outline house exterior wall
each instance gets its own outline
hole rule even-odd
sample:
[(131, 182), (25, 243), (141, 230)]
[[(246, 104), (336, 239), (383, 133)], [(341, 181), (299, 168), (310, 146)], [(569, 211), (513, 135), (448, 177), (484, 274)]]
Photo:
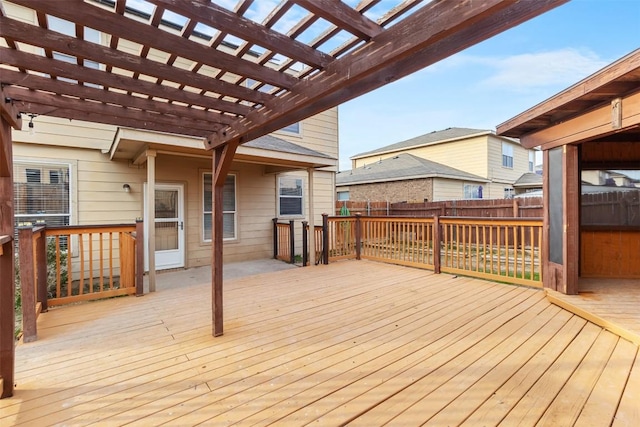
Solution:
[[(376, 201), (387, 201), (391, 203), (400, 202), (433, 201), (433, 186), (432, 179), (427, 179), (420, 179), (364, 184), (351, 185), (348, 187), (350, 194), (350, 200), (367, 201), (365, 200)], [(342, 191), (342, 187), (338, 188)]]
[[(410, 148), (388, 153), (373, 155), (352, 160), (352, 167), (355, 168), (404, 153), (410, 154), (461, 170), (487, 179), (487, 183), (483, 184), (483, 198), (503, 198), (509, 195), (513, 196), (513, 185), (524, 173), (529, 172), (529, 150), (512, 141), (488, 134), (474, 137), (447, 142), (433, 144), (421, 147)], [(445, 180), (438, 185), (434, 185), (433, 200), (447, 200), (464, 198), (464, 182), (458, 181)], [(502, 146), (503, 142), (513, 147), (513, 167), (504, 167), (502, 159)], [(351, 200), (360, 200), (355, 197), (351, 192)]]
[(483, 177), (487, 177), (488, 165), (488, 153), (487, 136), (481, 136), (472, 138), (437, 144), (420, 147), (411, 148), (395, 152), (361, 158), (352, 160), (355, 168), (383, 159), (390, 158), (402, 152), (426, 159), (461, 170)]

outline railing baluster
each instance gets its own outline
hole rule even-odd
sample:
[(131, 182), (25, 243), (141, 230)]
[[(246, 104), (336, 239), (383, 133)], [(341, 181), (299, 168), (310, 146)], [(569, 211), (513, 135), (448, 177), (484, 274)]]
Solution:
[(103, 234), (101, 231), (99, 234), (99, 250), (100, 254), (99, 265), (100, 272), (99, 281), (99, 291), (103, 293), (104, 283), (104, 276), (103, 271), (104, 273), (103, 261), (104, 257), (103, 256)]

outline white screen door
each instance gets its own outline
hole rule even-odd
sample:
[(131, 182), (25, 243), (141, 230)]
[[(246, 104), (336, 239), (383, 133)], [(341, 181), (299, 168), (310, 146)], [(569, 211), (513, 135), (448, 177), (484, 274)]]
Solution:
[(184, 208), (184, 190), (182, 185), (178, 184), (156, 184), (155, 189), (155, 222), (154, 226), (155, 232), (155, 256), (156, 270), (184, 267), (185, 249)]

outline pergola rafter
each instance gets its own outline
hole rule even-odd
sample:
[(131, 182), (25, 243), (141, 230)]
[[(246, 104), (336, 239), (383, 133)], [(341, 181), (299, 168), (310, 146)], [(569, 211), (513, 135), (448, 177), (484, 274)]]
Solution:
[[(271, 10), (263, 11), (254, 0), (237, 0), (235, 7), (226, 9), (218, 0), (0, 0), (0, 82), (3, 98), (1, 127), (3, 191), (0, 206), (11, 206), (10, 187), (10, 126), (19, 127), (18, 113), (43, 115), (201, 137), (205, 148), (211, 150), (214, 178), (212, 280), (213, 335), (222, 335), (222, 187), (236, 149), (241, 144), (321, 112), (420, 69), (561, 4), (569, 0), (383, 0), (287, 0), (283, 0)], [(13, 303), (6, 288), (14, 286), (12, 276), (3, 272), (0, 276), (0, 308), (2, 324), (0, 338), (0, 374), (3, 379), (3, 398), (12, 392), (12, 361), (5, 360), (13, 350), (13, 337), (6, 326)], [(32, 22), (7, 16), (3, 4), (9, 2), (22, 7), (23, 16), (32, 16)], [(5, 220), (0, 234), (9, 234), (10, 222)], [(98, 32), (101, 41), (88, 40)], [(62, 21), (68, 28), (57, 28)]]

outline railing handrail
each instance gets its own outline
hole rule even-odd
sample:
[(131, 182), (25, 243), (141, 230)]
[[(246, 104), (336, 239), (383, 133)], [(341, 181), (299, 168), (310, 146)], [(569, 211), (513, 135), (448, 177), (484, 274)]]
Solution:
[(9, 235), (0, 235), (0, 245), (4, 245), (5, 244), (13, 241), (13, 236)]
[(46, 234), (49, 236), (73, 234), (81, 234), (99, 231), (104, 232), (135, 232), (136, 228), (136, 224), (111, 224), (89, 225), (72, 225), (52, 227), (46, 227)]

